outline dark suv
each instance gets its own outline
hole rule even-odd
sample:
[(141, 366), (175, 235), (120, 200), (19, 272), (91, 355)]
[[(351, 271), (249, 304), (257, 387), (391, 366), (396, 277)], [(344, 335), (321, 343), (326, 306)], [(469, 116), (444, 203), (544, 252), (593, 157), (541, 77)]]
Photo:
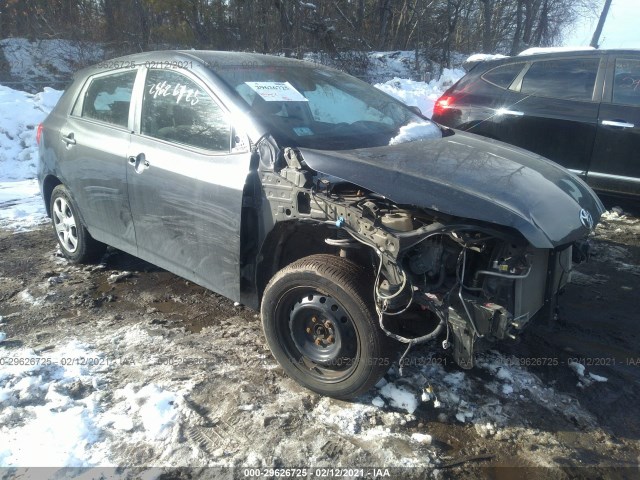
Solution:
[(479, 62), (471, 68), (468, 74), (446, 91), (435, 105), (433, 120), (447, 126), (479, 134), (515, 145), (539, 154), (557, 162), (583, 178), (596, 190), (604, 193), (640, 196), (640, 50), (592, 50), (510, 57), (494, 61)]

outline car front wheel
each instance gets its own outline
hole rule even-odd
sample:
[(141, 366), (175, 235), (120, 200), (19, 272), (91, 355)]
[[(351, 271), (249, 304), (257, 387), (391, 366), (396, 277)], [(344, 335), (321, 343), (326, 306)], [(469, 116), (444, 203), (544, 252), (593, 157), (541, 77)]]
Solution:
[(262, 321), (266, 339), (275, 358), (289, 375), (300, 384), (320, 394), (343, 399), (352, 398), (369, 390), (390, 367), (390, 352), (388, 340), (377, 324), (376, 315), (371, 303), (373, 283), (362, 268), (346, 259), (330, 255), (313, 255), (297, 261), (286, 267), (274, 276), (265, 290), (261, 306)]
[(64, 256), (73, 263), (83, 263), (93, 261), (103, 254), (106, 246), (103, 244), (94, 240), (81, 222), (74, 204), (67, 188), (63, 185), (57, 185), (52, 192), (50, 207), (52, 223), (59, 245)]

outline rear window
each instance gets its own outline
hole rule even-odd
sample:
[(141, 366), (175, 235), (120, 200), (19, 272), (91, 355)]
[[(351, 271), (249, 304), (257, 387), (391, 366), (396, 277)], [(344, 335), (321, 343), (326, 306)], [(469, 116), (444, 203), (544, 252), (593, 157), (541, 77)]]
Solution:
[(508, 88), (513, 81), (523, 68), (524, 64), (522, 63), (516, 63), (514, 64), (510, 64), (499, 66), (490, 70), (482, 75), (482, 78), (486, 81), (502, 88)]
[(81, 114), (82, 117), (98, 120), (123, 127), (127, 127), (133, 86), (137, 71), (133, 70), (127, 72), (103, 76), (93, 79), (86, 91)]
[(599, 58), (593, 59), (566, 59), (535, 62), (526, 73), (522, 82), (521, 93), (538, 96), (559, 98), (569, 100), (590, 101), (592, 97), (599, 63)]
[(615, 103), (640, 106), (640, 61), (636, 60), (616, 59), (613, 92), (613, 102)]

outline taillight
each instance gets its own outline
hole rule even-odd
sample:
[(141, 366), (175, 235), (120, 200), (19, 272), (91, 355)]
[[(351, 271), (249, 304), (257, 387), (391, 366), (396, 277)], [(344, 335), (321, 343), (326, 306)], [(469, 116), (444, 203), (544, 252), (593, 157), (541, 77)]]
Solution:
[(454, 97), (450, 96), (441, 96), (436, 102), (434, 106), (434, 114), (442, 114), (444, 110), (448, 109), (453, 105), (454, 101)]
[(36, 135), (36, 141), (39, 146), (41, 140), (43, 127), (42, 123), (40, 123), (37, 128)]

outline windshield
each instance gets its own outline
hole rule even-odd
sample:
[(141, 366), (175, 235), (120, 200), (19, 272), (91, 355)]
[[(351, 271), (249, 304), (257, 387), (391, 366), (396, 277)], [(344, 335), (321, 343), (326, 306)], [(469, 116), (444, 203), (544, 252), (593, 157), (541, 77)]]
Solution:
[(330, 150), (361, 148), (387, 145), (427, 138), (441, 137), (441, 132), (434, 124), (414, 113), (411, 109), (366, 83), (343, 73), (323, 68), (301, 67), (260, 66), (251, 68), (219, 68), (215, 73), (238, 93), (281, 146), (301, 147)]

